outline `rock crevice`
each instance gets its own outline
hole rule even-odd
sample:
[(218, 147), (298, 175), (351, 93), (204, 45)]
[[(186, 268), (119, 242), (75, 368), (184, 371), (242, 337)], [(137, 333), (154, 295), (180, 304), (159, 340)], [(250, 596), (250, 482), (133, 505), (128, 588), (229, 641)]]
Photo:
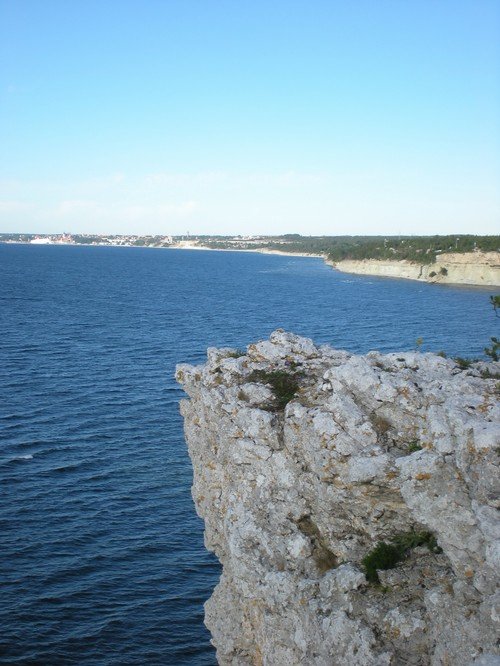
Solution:
[[(211, 632), (219, 664), (246, 665), (458, 665), (499, 663), (497, 642), (500, 615), (497, 573), (500, 569), (499, 415), (498, 382), (499, 364), (475, 364), (463, 372), (453, 361), (431, 354), (409, 353), (357, 356), (278, 330), (266, 341), (249, 346), (245, 353), (230, 349), (209, 349), (205, 366), (178, 365), (177, 378), (190, 398), (181, 402), (186, 437), (194, 471), (193, 496), (198, 513), (205, 520), (205, 542), (223, 564), (222, 577), (206, 607), (206, 624)], [(387, 543), (404, 543), (401, 558), (389, 569), (382, 562), (374, 583), (368, 579), (364, 559), (382, 542)], [(273, 377), (294, 376), (293, 390), (269, 379)]]

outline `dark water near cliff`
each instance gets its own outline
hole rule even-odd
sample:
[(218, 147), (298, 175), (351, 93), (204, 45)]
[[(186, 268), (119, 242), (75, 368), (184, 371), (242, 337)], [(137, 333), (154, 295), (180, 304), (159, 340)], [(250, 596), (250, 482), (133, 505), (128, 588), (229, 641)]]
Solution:
[(216, 561), (203, 548), (201, 521), (196, 518), (190, 496), (191, 471), (184, 444), (177, 402), (182, 395), (172, 379), (176, 361), (202, 362), (207, 345), (243, 346), (281, 327), (360, 353), (376, 348), (387, 351), (413, 348), (417, 337), (424, 338), (423, 349), (444, 350), (455, 355), (478, 356), (496, 330), (487, 290), (426, 285), (414, 282), (351, 276), (334, 272), (319, 260), (250, 254), (167, 251), (141, 249), (14, 246), (0, 246), (0, 515), (2, 596), (0, 606), (0, 664), (86, 665), (176, 664), (215, 664), (215, 658), (202, 622), (202, 605), (220, 575)]

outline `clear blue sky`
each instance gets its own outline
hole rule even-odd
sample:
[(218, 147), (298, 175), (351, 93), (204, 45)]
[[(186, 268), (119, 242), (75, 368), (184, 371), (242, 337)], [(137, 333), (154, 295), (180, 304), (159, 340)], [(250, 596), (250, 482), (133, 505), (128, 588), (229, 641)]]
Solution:
[(253, 233), (352, 234), (500, 233), (500, 3), (496, 0), (357, 0), (353, 1), (233, 0), (0, 0), (0, 231), (138, 233)]

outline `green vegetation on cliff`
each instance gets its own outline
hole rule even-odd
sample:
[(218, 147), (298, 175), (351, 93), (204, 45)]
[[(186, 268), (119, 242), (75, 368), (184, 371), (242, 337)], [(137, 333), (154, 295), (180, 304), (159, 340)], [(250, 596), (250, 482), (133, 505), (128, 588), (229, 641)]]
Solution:
[(250, 240), (215, 237), (200, 237), (199, 242), (209, 247), (221, 249), (265, 249), (299, 253), (324, 254), (333, 262), (349, 259), (354, 260), (372, 259), (391, 260), (407, 260), (425, 264), (433, 264), (438, 254), (448, 252), (496, 251), (500, 251), (500, 236), (451, 235), (447, 236), (401, 236), (395, 237), (385, 236), (341, 236), (305, 237), (297, 235), (286, 235), (277, 237), (262, 237)]

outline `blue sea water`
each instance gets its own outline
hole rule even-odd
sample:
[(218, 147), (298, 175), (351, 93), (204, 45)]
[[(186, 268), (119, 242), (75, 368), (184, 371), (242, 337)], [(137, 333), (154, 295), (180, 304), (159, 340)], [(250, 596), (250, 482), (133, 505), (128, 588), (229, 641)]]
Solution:
[(417, 337), (424, 338), (422, 350), (443, 350), (453, 355), (479, 356), (497, 327), (489, 302), (490, 290), (347, 275), (332, 270), (319, 259), (234, 253), (93, 247), (0, 245), (0, 590), (0, 664), (70, 665), (215, 665), (215, 656), (203, 623), (203, 605), (220, 575), (218, 563), (203, 547), (203, 523), (196, 517), (190, 495), (191, 470), (185, 447), (177, 403), (183, 394), (172, 379), (176, 362), (203, 362), (207, 345), (243, 347), (280, 327), (356, 352), (414, 349)]

